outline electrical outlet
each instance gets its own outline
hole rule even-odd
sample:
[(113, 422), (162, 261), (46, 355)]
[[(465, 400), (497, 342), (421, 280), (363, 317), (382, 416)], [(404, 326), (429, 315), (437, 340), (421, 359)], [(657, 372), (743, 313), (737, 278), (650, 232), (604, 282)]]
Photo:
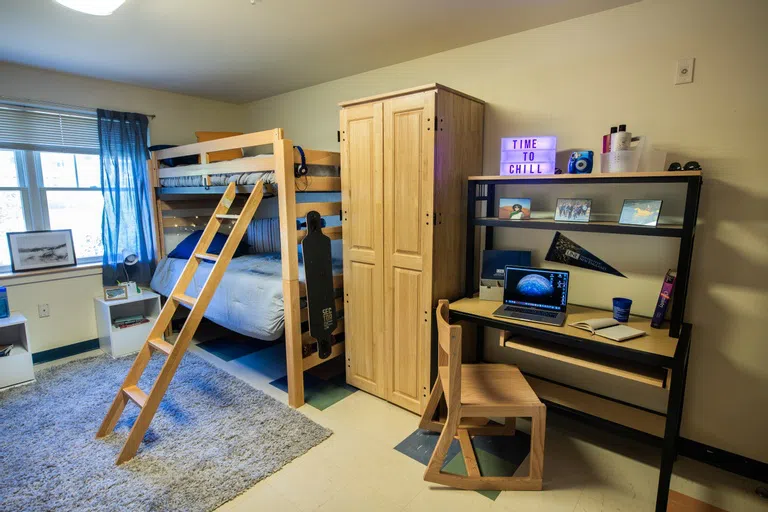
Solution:
[(45, 318), (50, 316), (49, 304), (39, 304), (38, 306), (39, 318)]
[(685, 84), (693, 82), (693, 77), (695, 58), (685, 58), (678, 60), (677, 64), (677, 68), (675, 80), (675, 85)]

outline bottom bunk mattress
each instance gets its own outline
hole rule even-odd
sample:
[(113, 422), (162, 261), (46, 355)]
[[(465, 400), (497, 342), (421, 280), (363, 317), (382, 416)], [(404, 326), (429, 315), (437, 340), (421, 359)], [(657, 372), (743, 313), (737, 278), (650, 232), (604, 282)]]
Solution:
[[(232, 259), (204, 315), (208, 319), (224, 327), (244, 335), (267, 341), (273, 341), (281, 337), (284, 331), (284, 309), (282, 285), (282, 266), (279, 252), (243, 256)], [(165, 296), (169, 296), (187, 262), (187, 259), (167, 258), (161, 260), (150, 284), (153, 290)], [(197, 297), (213, 266), (211, 262), (201, 262), (190, 285), (185, 292), (188, 296)], [(334, 273), (342, 273), (342, 260), (334, 258)], [(299, 277), (303, 281), (304, 273), (300, 260)]]

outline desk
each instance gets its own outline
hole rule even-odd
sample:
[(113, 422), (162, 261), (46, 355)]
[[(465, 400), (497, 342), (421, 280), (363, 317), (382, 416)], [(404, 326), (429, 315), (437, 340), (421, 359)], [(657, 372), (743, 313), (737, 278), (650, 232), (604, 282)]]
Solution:
[[(663, 506), (657, 500), (657, 512), (665, 511), (673, 464), (678, 452), (678, 442), (690, 346), (691, 324), (682, 323), (679, 338), (670, 337), (667, 330), (652, 329), (648, 318), (632, 316), (628, 325), (646, 331), (649, 335), (622, 342), (615, 342), (566, 325), (576, 321), (609, 315), (610, 312), (569, 304), (566, 324), (561, 327), (496, 317), (491, 314), (502, 304), (473, 297), (461, 299), (450, 304), (450, 321), (464, 321), (505, 331), (513, 337), (504, 343), (511, 343), (524, 350), (572, 364), (584, 361), (583, 365), (622, 378), (627, 378), (667, 388), (669, 394), (666, 415), (639, 406), (535, 376), (527, 375), (530, 384), (548, 407), (578, 416), (586, 421), (619, 430), (631, 432), (657, 441), (662, 440), (662, 455), (657, 496), (663, 498)], [(482, 359), (482, 344), (478, 343), (478, 360)], [(670, 378), (653, 378), (668, 373)]]
[[(662, 439), (662, 456), (656, 504), (656, 512), (666, 512), (670, 479), (677, 451), (692, 327), (684, 319), (702, 179), (701, 171), (672, 172), (488, 176), (475, 176), (468, 179), (465, 278), (465, 298), (451, 304), (451, 318), (511, 332), (514, 338), (503, 343), (514, 348), (649, 384), (668, 388), (668, 401), (665, 415), (638, 406), (560, 384), (551, 380), (529, 377), (529, 382), (541, 399), (551, 406), (579, 416), (586, 421), (642, 435), (656, 441)], [(675, 283), (668, 332), (650, 329), (650, 320), (634, 317), (629, 324), (647, 331), (649, 336), (620, 343), (600, 338), (570, 327), (557, 327), (492, 317), (499, 303), (480, 301), (473, 296), (478, 289), (476, 262), (476, 231), (485, 233), (484, 249), (494, 249), (494, 231), (507, 229), (517, 233), (529, 229), (591, 232), (627, 236), (672, 237), (680, 239)], [(615, 211), (612, 221), (577, 223), (555, 222), (554, 218), (519, 221), (499, 218), (496, 186), (505, 187), (505, 197), (526, 197), (515, 189), (520, 185), (547, 187), (552, 185), (579, 184), (600, 187), (609, 184), (631, 184), (635, 186), (651, 184), (685, 184), (683, 221), (681, 225), (663, 224), (651, 227), (620, 224)], [(569, 305), (567, 323), (591, 317), (606, 316), (604, 311)], [(482, 361), (482, 333), (477, 344)]]

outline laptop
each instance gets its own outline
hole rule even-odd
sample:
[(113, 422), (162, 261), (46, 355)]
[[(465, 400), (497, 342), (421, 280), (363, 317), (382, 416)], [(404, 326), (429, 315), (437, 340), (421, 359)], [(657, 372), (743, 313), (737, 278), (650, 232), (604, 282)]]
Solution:
[(493, 314), (494, 316), (561, 326), (565, 322), (568, 291), (569, 271), (563, 271), (519, 266), (505, 265), (503, 304)]

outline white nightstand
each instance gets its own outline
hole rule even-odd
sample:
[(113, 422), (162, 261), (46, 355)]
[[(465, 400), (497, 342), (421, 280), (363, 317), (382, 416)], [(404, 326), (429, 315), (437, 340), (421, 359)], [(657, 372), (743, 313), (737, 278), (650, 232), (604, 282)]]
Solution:
[(20, 313), (14, 312), (7, 318), (0, 319), (0, 345), (14, 344), (9, 356), (0, 357), (0, 389), (10, 386), (35, 380), (34, 375), (31, 348), (29, 342), (26, 324), (26, 318)]
[[(156, 321), (161, 309), (160, 295), (148, 290), (143, 290), (141, 294), (121, 300), (107, 301), (102, 297), (96, 297), (94, 300), (100, 348), (114, 358), (139, 351), (143, 345)], [(114, 320), (135, 315), (144, 315), (150, 322), (117, 329), (113, 324)]]

